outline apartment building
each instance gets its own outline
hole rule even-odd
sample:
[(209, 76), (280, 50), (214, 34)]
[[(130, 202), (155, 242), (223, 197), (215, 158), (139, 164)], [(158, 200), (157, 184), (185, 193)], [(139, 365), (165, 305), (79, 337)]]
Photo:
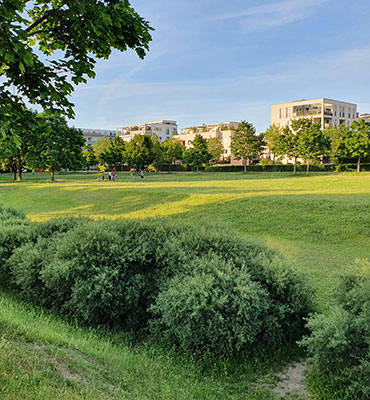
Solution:
[(299, 100), (288, 103), (275, 104), (271, 106), (271, 124), (283, 126), (289, 125), (291, 119), (310, 118), (315, 122), (320, 122), (323, 129), (333, 126), (337, 126), (341, 125), (348, 126), (354, 121), (358, 119), (357, 106), (356, 104), (324, 98), (319, 99), (309, 100)]
[(94, 129), (90, 129), (82, 128), (81, 131), (83, 132), (83, 136), (85, 140), (86, 145), (90, 147), (98, 140), (103, 137), (108, 137), (113, 139), (116, 135), (116, 132), (112, 130)]
[(152, 134), (157, 136), (160, 142), (162, 142), (170, 138), (175, 134), (177, 134), (178, 128), (176, 121), (164, 120), (160, 120), (162, 121), (150, 122), (136, 125), (132, 125), (124, 126), (117, 127), (116, 132), (117, 136), (121, 137), (123, 140), (128, 142), (132, 140), (135, 135), (152, 135)]
[(204, 139), (216, 138), (217, 137), (221, 139), (224, 149), (224, 153), (221, 159), (224, 159), (230, 156), (231, 164), (236, 165), (240, 165), (243, 163), (239, 160), (235, 160), (231, 152), (231, 138), (233, 134), (235, 129), (239, 126), (239, 122), (221, 122), (223, 123), (206, 124), (184, 128), (181, 134), (174, 136), (181, 141), (182, 145), (186, 148), (192, 147), (192, 142), (196, 134), (200, 134)]
[(370, 113), (364, 113), (366, 114), (361, 114), (359, 115), (359, 119), (361, 119), (365, 121), (366, 123), (370, 123)]

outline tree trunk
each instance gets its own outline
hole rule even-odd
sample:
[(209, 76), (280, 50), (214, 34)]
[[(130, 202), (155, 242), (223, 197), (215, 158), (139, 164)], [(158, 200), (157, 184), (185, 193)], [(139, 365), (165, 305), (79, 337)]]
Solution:
[(309, 171), (310, 163), (308, 159), (307, 162), (307, 174), (306, 172), (307, 176), (309, 175)]
[(20, 166), (18, 166), (17, 171), (17, 181), (21, 181), (22, 179), (22, 167)]
[(168, 170), (170, 173), (170, 167), (171, 163), (169, 163), (168, 166)]
[(197, 172), (199, 175), (199, 166), (197, 166)]
[(16, 168), (13, 168), (13, 180), (16, 181), (17, 177), (17, 172)]
[(296, 175), (296, 170), (297, 158), (295, 155), (294, 160), (294, 169), (293, 174)]
[(360, 164), (361, 158), (359, 155), (357, 163), (357, 171), (359, 174), (360, 170)]
[(54, 173), (54, 171), (55, 173), (54, 168), (52, 168), (50, 169), (51, 175), (51, 181), (54, 182), (55, 180)]
[(244, 173), (246, 173), (246, 161), (247, 160), (243, 159), (244, 169)]

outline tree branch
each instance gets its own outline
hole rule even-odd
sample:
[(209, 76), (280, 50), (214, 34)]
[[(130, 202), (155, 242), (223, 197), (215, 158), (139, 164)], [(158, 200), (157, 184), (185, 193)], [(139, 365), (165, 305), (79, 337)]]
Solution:
[(34, 29), (36, 27), (41, 24), (41, 23), (52, 15), (53, 15), (59, 12), (60, 10), (64, 5), (64, 3), (62, 3), (59, 7), (54, 9), (48, 10), (45, 13), (45, 14), (32, 23), (25, 31), (28, 33)]

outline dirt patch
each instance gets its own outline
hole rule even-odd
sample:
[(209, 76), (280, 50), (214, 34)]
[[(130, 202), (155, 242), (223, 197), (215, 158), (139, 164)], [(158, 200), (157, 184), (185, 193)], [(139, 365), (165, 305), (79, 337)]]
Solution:
[(278, 395), (279, 398), (284, 399), (309, 399), (309, 395), (307, 389), (305, 381), (305, 375), (308, 370), (307, 364), (299, 362), (290, 365), (277, 376), (280, 382), (273, 390), (274, 393)]

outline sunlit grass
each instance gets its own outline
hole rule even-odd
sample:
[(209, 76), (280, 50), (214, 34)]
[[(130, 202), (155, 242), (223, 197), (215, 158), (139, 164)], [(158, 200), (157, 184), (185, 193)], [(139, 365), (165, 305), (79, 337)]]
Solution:
[(13, 183), (10, 175), (0, 175), (0, 203), (24, 211), (33, 221), (41, 221), (64, 215), (86, 215), (96, 219), (103, 218), (165, 218), (211, 226), (216, 225), (225, 229), (225, 235), (232, 235), (234, 231), (256, 241), (263, 242), (283, 253), (291, 262), (295, 268), (305, 274), (317, 290), (318, 303), (322, 305), (330, 302), (333, 288), (339, 275), (357, 258), (369, 258), (370, 218), (370, 173), (314, 174), (309, 177), (302, 174), (295, 177), (287, 173), (257, 173), (253, 174), (227, 173), (197, 174), (193, 173), (149, 174), (142, 180), (136, 175), (132, 180), (127, 173), (119, 173), (117, 182), (97, 181), (98, 173), (85, 174), (64, 174), (56, 176), (58, 182), (50, 183), (48, 174), (25, 174), (25, 182)]

